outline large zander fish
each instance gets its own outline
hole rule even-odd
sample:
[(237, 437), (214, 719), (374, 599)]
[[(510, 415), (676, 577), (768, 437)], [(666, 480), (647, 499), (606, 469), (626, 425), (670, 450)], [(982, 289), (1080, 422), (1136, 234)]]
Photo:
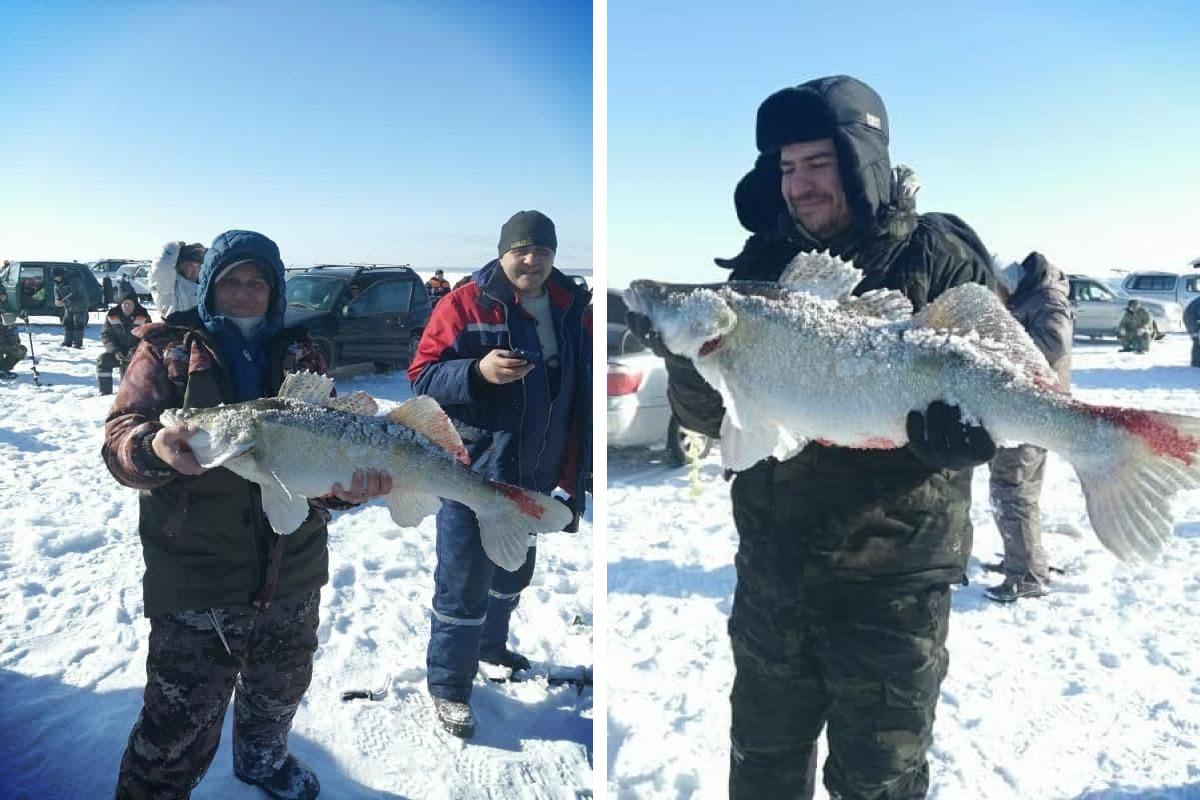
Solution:
[(297, 529), (309, 515), (308, 498), (326, 495), (335, 481), (350, 487), (355, 469), (372, 467), (390, 472), (394, 487), (386, 499), (393, 522), (402, 527), (414, 526), (441, 507), (439, 497), (455, 500), (471, 508), (478, 518), (483, 549), (494, 563), (513, 572), (526, 561), (529, 533), (560, 530), (572, 521), (572, 513), (555, 499), (472, 473), (462, 439), (436, 401), (426, 395), (410, 399), (385, 416), (376, 416), (375, 401), (361, 393), (331, 400), (332, 380), (311, 374), (288, 375), (278, 397), (207, 408), (165, 410), (160, 418), (164, 425), (186, 425), (199, 430), (187, 441), (198, 462), (205, 468), (223, 467), (260, 486), (264, 511), (274, 530), (285, 535)]
[(1071, 397), (1021, 326), (988, 288), (974, 283), (953, 288), (914, 315), (906, 296), (888, 289), (851, 296), (863, 273), (826, 253), (797, 255), (777, 283), (744, 282), (691, 287), (636, 280), (624, 294), (628, 309), (648, 317), (670, 352), (688, 358), (724, 401), (720, 448), (725, 467), (741, 471), (767, 457), (788, 458), (811, 440), (849, 448), (897, 448), (906, 444), (906, 415), (939, 400), (957, 405), (1000, 442), (1033, 444), (1057, 452), (1072, 465), (1081, 483), (1091, 523), (1102, 543), (1123, 560), (1154, 557), (1173, 533), (1171, 499), (1179, 490), (1200, 488), (1200, 418), (1126, 408), (1091, 405)]

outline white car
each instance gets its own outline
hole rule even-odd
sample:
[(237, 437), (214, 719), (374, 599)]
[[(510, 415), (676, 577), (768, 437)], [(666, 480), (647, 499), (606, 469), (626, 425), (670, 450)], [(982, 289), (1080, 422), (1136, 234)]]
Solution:
[[(682, 427), (670, 408), (667, 398), (667, 373), (664, 361), (645, 347), (622, 322), (609, 322), (607, 334), (607, 445), (616, 448), (665, 446), (667, 462), (674, 466), (680, 466), (707, 455), (713, 444), (709, 437)], [(609, 320), (624, 320), (624, 305), (609, 292)]]
[[(1074, 336), (1105, 337), (1116, 337), (1118, 327), (1126, 306), (1131, 297), (1119, 288), (1106, 285), (1097, 279), (1080, 275), (1070, 275), (1070, 300), (1076, 311)], [(1149, 311), (1154, 321), (1156, 338), (1162, 338), (1165, 334), (1184, 330), (1182, 308), (1176, 303), (1139, 298), (1139, 302)]]

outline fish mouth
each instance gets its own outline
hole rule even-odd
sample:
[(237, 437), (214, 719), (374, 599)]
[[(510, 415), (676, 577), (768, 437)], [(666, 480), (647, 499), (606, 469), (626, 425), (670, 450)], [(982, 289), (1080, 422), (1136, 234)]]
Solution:
[(718, 351), (722, 347), (724, 340), (724, 336), (719, 336), (705, 341), (701, 346), (698, 352), (698, 357), (706, 357)]

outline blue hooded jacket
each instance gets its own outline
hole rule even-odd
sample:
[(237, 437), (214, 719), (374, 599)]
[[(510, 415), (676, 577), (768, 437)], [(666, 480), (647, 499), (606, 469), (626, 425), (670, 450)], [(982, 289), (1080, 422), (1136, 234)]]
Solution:
[[(217, 236), (205, 256), (198, 280), (198, 313), (205, 327), (214, 337), (229, 368), (237, 402), (262, 397), (268, 364), (268, 342), (282, 329), (286, 307), (285, 286), (285, 269), (276, 244), (266, 236), (252, 231), (230, 230)], [(255, 334), (247, 339), (233, 322), (216, 312), (213, 290), (217, 278), (229, 265), (251, 258), (263, 265), (270, 273), (267, 277), (272, 283), (271, 296), (263, 324)]]

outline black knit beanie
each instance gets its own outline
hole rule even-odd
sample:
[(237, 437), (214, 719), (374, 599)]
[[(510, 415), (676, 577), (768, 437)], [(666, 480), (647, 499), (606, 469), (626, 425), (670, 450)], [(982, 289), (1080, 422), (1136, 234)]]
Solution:
[(534, 210), (517, 211), (502, 227), (498, 246), (498, 254), (502, 256), (511, 249), (530, 246), (543, 246), (557, 251), (556, 231), (553, 221), (541, 212)]

